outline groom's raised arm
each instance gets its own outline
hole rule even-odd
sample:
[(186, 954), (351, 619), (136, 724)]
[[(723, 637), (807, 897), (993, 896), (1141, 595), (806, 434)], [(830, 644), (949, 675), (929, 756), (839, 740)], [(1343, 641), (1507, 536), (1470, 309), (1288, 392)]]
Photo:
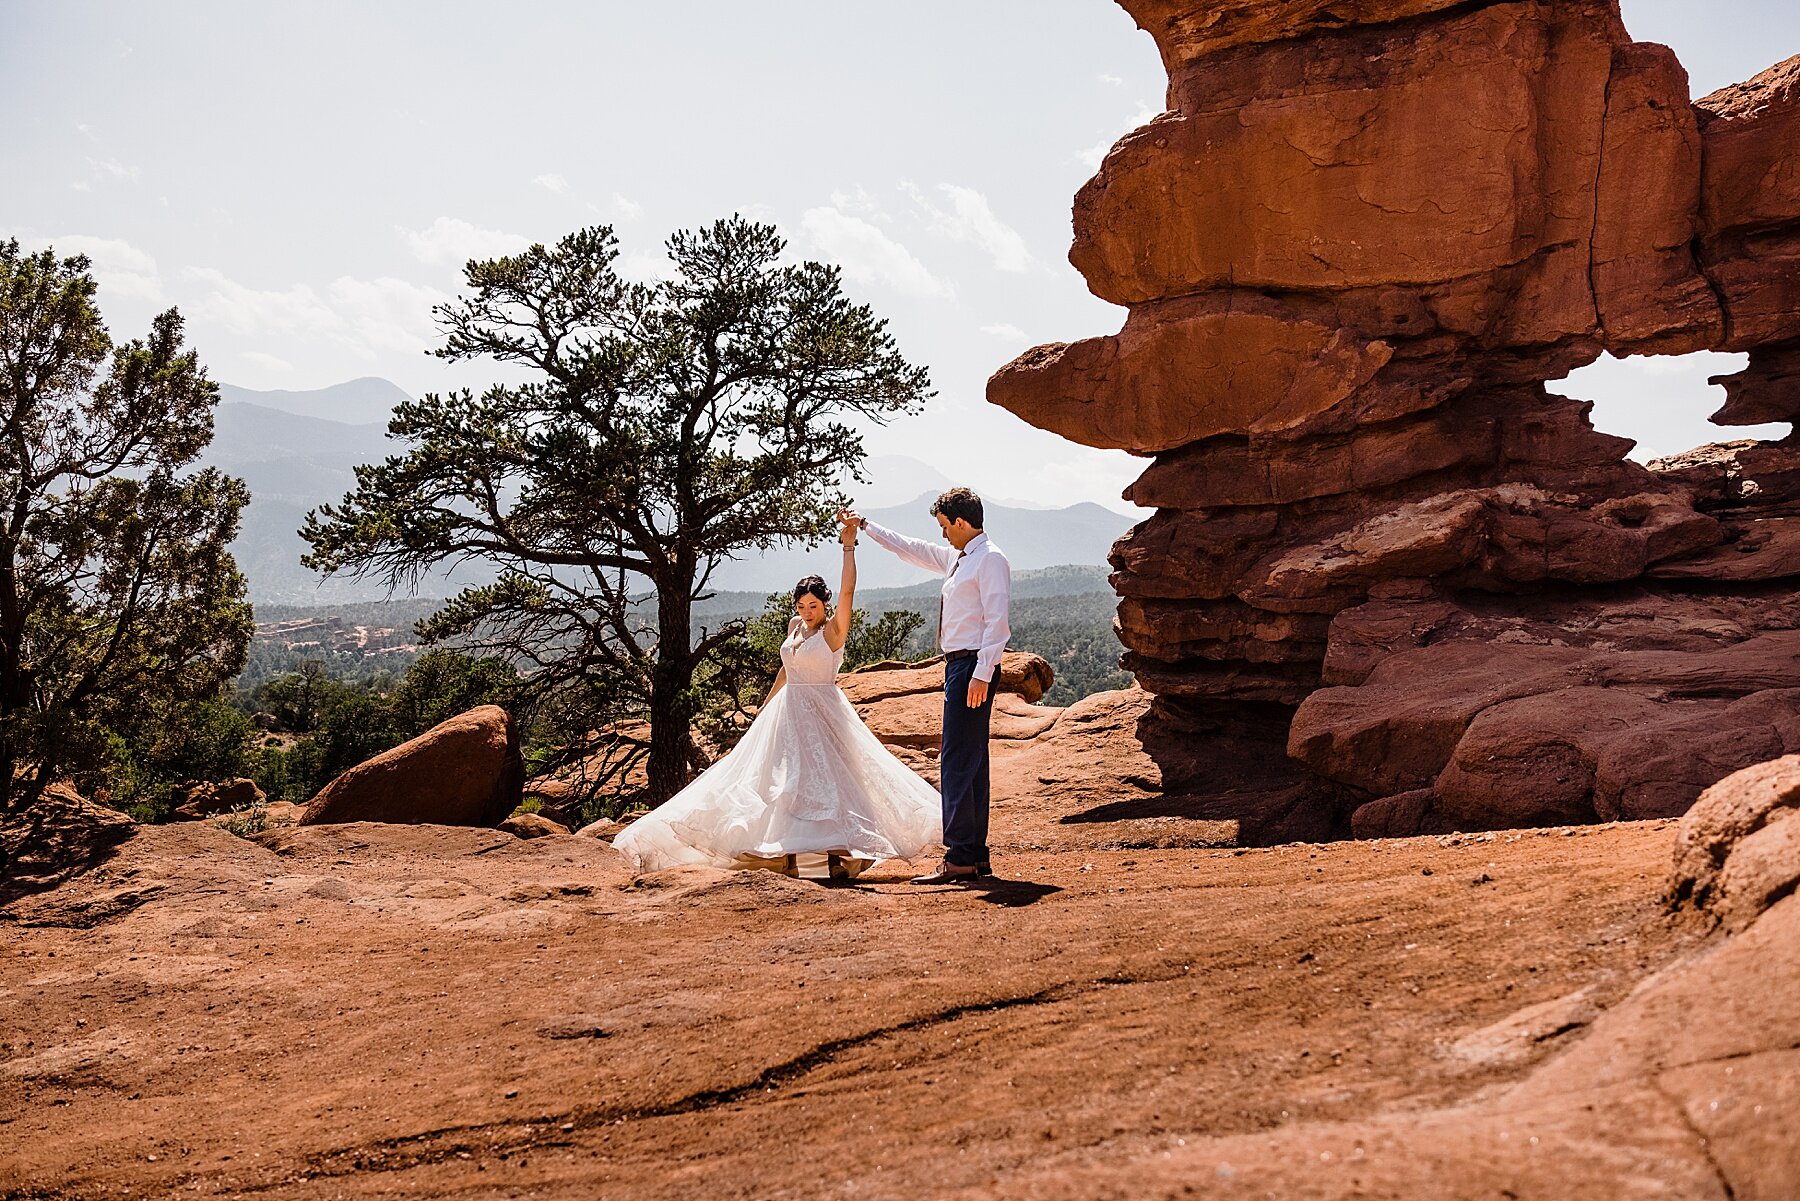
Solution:
[(890, 530), (864, 518), (861, 525), (874, 541), (906, 562), (938, 574), (947, 574), (956, 560), (956, 553), (953, 548), (912, 538)]

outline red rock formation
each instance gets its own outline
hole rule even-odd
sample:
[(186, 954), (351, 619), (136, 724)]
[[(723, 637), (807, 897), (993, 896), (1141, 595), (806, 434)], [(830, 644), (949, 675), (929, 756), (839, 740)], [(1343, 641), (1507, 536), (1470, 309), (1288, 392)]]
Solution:
[[(1711, 743), (1693, 732), (1696, 712), (1730, 730), (1800, 712), (1800, 698), (1767, 678), (1800, 665), (1776, 631), (1800, 560), (1800, 456), (1786, 444), (1743, 444), (1650, 469), (1624, 459), (1632, 443), (1594, 431), (1585, 404), (1550, 394), (1543, 385), (1602, 354), (1749, 350), (1750, 367), (1727, 380), (1726, 425), (1800, 417), (1800, 58), (1690, 105), (1685, 72), (1667, 47), (1631, 42), (1614, 0), (1509, 3), (1120, 0), (1157, 42), (1169, 72), (1169, 111), (1120, 141), (1075, 200), (1073, 261), (1097, 296), (1130, 307), (1119, 334), (1030, 350), (990, 380), (989, 400), (1073, 440), (1153, 458), (1126, 498), (1157, 511), (1113, 549), (1125, 661), (1158, 699), (1149, 721), (1243, 729), (1227, 710), (1281, 724), (1301, 705), (1291, 747), (1322, 783), (1315, 802), (1337, 833), (1678, 812), (1720, 774), (1790, 748), (1783, 735)], [(1746, 586), (1770, 602), (1726, 638), (1758, 649), (1730, 659), (1748, 673), (1697, 699), (1680, 694), (1681, 656), (1712, 652), (1671, 637), (1657, 671), (1609, 697), (1548, 667), (1496, 615), (1512, 605), (1581, 672), (1616, 666), (1602, 647), (1573, 651), (1616, 602), (1690, 616)], [(1652, 728), (1690, 752), (1655, 785), (1630, 762)], [(1431, 617), (1443, 664), (1403, 638), (1433, 605), (1476, 618)], [(1333, 663), (1363, 662), (1361, 680), (1332, 679)], [(1660, 617), (1632, 634), (1655, 644)]]
[[(877, 737), (906, 763), (935, 784), (937, 759), (942, 729), (944, 670), (941, 658), (914, 664), (893, 661), (870, 665), (838, 677), (842, 690)], [(1001, 752), (1039, 736), (1055, 724), (1063, 710), (1036, 704), (1055, 682), (1051, 664), (1036, 654), (1015, 651), (1004, 654), (996, 675), (991, 734)]]
[(1800, 59), (1797, 55), (1747, 81), (1711, 94), (1696, 103), (1706, 150), (1698, 228), (1702, 262), (1724, 305), (1727, 328), (1721, 349), (1751, 351), (1754, 363), (1764, 348), (1800, 340), (1795, 314), (1800, 313), (1800, 152)]

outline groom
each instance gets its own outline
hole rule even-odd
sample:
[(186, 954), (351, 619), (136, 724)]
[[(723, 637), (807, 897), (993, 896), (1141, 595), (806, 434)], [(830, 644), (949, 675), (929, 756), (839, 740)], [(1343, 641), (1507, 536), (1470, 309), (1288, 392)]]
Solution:
[(991, 543), (983, 528), (983, 505), (978, 494), (959, 486), (943, 493), (930, 508), (949, 547), (910, 538), (870, 522), (850, 509), (839, 514), (841, 521), (865, 529), (874, 541), (907, 562), (945, 576), (940, 596), (939, 642), (945, 659), (944, 717), (939, 764), (945, 858), (936, 871), (911, 881), (920, 885), (967, 881), (992, 873), (987, 838), (989, 819), (989, 726), (995, 677), (1009, 634), (1010, 565), (1003, 552)]

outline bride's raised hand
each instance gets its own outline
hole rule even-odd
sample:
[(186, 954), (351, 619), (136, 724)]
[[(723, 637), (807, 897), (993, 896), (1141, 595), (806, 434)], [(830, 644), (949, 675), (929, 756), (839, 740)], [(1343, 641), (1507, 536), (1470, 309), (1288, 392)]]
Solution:
[(838, 511), (837, 518), (840, 523), (840, 542), (846, 546), (854, 544), (860, 528), (860, 517), (854, 510), (846, 509)]

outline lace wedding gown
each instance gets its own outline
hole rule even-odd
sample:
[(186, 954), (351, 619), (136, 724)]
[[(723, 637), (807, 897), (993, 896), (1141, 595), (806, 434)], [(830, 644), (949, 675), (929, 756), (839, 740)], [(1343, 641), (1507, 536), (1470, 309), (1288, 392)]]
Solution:
[(941, 841), (941, 803), (937, 791), (887, 751), (864, 723), (836, 683), (844, 652), (830, 650), (822, 632), (809, 633), (796, 617), (780, 652), (787, 683), (759, 713), (735, 748), (669, 801), (633, 823), (613, 841), (645, 872), (681, 864), (763, 867), (754, 860), (838, 851), (860, 860), (911, 859)]

